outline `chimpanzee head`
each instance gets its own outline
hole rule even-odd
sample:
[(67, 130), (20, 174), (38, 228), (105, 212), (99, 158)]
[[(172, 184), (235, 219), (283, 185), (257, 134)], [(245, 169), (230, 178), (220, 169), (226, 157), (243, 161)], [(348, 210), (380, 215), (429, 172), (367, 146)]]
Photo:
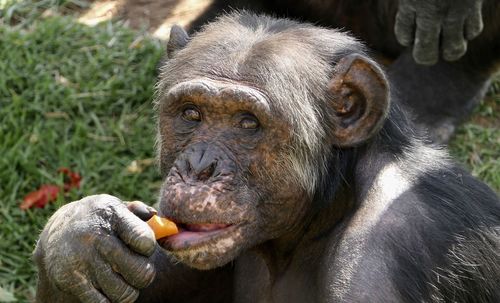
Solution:
[(159, 129), (158, 143), (160, 164), (165, 180), (160, 197), (160, 213), (178, 223), (181, 228), (180, 234), (160, 240), (161, 245), (182, 262), (199, 269), (208, 269), (227, 264), (243, 250), (269, 240), (279, 238), (293, 231), (312, 211), (315, 197), (325, 186), (324, 178), (337, 178), (339, 173), (329, 164), (343, 149), (363, 144), (379, 130), (389, 107), (388, 84), (379, 67), (365, 56), (362, 45), (346, 34), (305, 24), (242, 13), (234, 13), (218, 19), (191, 38), (179, 27), (173, 27), (167, 52), (169, 59), (161, 69), (157, 98)]

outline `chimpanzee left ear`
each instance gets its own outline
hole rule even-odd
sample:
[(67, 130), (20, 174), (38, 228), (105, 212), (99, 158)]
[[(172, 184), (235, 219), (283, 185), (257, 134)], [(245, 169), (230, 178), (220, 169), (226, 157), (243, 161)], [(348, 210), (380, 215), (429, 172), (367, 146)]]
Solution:
[(390, 103), (388, 82), (384, 74), (375, 62), (359, 54), (354, 54), (346, 56), (339, 61), (335, 68), (335, 73), (329, 85), (329, 89), (333, 96), (332, 102), (335, 113), (335, 126), (334, 133), (336, 144), (341, 147), (349, 147), (357, 145), (365, 141), (374, 135), (381, 127), (387, 115)]
[(174, 24), (171, 28), (170, 33), (169, 40), (167, 44), (167, 56), (170, 60), (174, 55), (175, 53), (186, 46), (189, 41), (189, 36), (185, 30), (180, 26)]

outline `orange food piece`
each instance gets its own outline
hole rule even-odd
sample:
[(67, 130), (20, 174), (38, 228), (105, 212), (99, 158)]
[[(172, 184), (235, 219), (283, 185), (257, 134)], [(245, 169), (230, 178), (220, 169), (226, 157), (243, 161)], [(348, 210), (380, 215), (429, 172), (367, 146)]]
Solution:
[(175, 223), (165, 218), (157, 216), (158, 215), (153, 215), (147, 222), (147, 223), (153, 231), (155, 235), (155, 238), (158, 239), (168, 236), (176, 234), (179, 232), (177, 227)]

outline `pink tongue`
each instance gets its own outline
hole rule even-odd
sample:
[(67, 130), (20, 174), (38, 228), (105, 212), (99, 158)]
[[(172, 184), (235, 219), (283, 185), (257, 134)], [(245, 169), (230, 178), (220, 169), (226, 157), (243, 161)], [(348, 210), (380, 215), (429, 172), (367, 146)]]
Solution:
[(187, 224), (185, 225), (187, 230), (193, 232), (206, 232), (220, 229), (225, 228), (230, 225), (224, 224)]

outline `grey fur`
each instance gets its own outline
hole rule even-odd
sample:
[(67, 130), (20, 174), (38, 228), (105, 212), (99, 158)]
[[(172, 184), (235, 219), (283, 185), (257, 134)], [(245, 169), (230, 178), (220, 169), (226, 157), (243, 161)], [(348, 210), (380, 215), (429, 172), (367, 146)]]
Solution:
[[(189, 48), (181, 50), (161, 67), (160, 81), (157, 86), (157, 94), (156, 103), (164, 101), (170, 89), (178, 83), (197, 78), (209, 78), (233, 82), (251, 83), (270, 100), (271, 110), (277, 117), (288, 120), (298, 140), (290, 147), (291, 153), (286, 162), (307, 190), (312, 193), (317, 185), (318, 173), (325, 169), (321, 155), (325, 155), (325, 146), (322, 142), (326, 136), (325, 131), (333, 125), (327, 125), (329, 113), (322, 112), (329, 99), (327, 88), (333, 74), (336, 61), (350, 53), (364, 54), (364, 47), (359, 41), (336, 30), (322, 28), (285, 19), (276, 19), (271, 17), (249, 18), (250, 14), (244, 11), (219, 17), (216, 22), (207, 25), (204, 30), (194, 35), (189, 43)], [(301, 62), (288, 62), (288, 57)], [(255, 24), (248, 24), (248, 20), (254, 20)], [(291, 111), (296, 115), (290, 116)]]

